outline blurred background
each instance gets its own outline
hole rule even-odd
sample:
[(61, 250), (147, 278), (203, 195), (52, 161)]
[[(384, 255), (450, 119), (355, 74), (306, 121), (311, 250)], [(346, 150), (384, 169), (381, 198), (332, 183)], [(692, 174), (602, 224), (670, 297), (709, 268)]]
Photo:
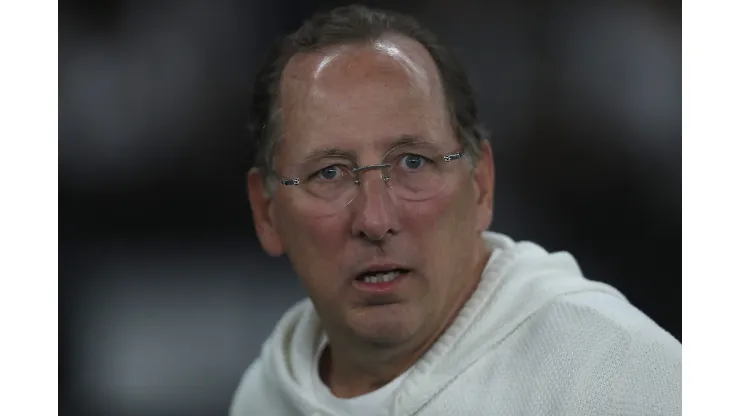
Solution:
[[(274, 37), (294, 29), (317, 9), (328, 9), (345, 2), (297, 0), (245, 1), (61, 1), (59, 21), (60, 341), (60, 414), (141, 415), (225, 415), (237, 383), (282, 312), (305, 294), (285, 259), (272, 259), (263, 254), (255, 237), (245, 190), (245, 174), (253, 158), (245, 124), (250, 85), (260, 58)], [(494, 229), (518, 239), (532, 240), (549, 249), (572, 251), (589, 277), (611, 283), (664, 328), (681, 340), (681, 221), (681, 2), (673, 1), (496, 2), (431, 0), (402, 2), (380, 1), (363, 3), (413, 13), (459, 55), (470, 74), (483, 120), (492, 132), (497, 174)]]

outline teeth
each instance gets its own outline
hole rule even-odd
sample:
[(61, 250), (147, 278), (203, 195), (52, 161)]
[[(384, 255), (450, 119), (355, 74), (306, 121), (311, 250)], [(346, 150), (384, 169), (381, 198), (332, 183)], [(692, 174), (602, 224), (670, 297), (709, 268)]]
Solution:
[(393, 280), (400, 275), (400, 272), (396, 271), (385, 273), (379, 273), (371, 275), (367, 275), (362, 278), (365, 283), (382, 283), (389, 282)]

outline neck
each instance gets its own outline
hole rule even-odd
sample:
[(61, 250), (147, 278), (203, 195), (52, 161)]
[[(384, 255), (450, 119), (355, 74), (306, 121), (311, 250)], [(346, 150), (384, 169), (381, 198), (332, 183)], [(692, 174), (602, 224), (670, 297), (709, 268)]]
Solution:
[(379, 389), (396, 378), (413, 364), (413, 355), (392, 350), (382, 350), (376, 347), (372, 352), (368, 351), (352, 354), (342, 354), (343, 349), (327, 347), (322, 355), (320, 363), (320, 374), (323, 381), (328, 385), (335, 396), (342, 398), (356, 397)]
[(454, 321), (458, 314), (477, 287), (491, 251), (485, 246), (479, 251), (481, 255), (472, 270), (471, 277), (451, 302), (435, 329), (424, 339), (411, 345), (383, 346), (372, 345), (354, 340), (345, 340), (332, 336), (334, 345), (342, 345), (338, 348), (327, 347), (320, 358), (320, 375), (322, 379), (336, 396), (345, 398), (354, 397), (371, 392), (380, 388), (402, 374), (427, 352)]

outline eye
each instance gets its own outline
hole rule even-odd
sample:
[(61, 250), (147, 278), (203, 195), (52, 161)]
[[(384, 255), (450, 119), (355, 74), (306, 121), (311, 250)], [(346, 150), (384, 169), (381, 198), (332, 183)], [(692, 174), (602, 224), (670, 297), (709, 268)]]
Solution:
[(313, 179), (317, 179), (321, 181), (332, 181), (337, 179), (342, 176), (342, 168), (338, 165), (332, 165), (321, 169), (312, 174), (311, 177)]
[(427, 162), (426, 158), (420, 155), (414, 154), (407, 154), (403, 155), (400, 161), (401, 166), (407, 169), (412, 170), (416, 170), (420, 168)]

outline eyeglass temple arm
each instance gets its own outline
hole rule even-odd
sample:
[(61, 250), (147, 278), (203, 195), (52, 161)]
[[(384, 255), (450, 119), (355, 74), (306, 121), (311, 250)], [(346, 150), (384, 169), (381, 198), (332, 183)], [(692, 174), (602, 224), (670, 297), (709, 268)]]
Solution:
[(283, 185), (289, 186), (293, 185), (296, 186), (300, 184), (300, 178), (295, 178), (289, 179), (283, 178), (279, 178), (279, 182)]
[(443, 156), (443, 160), (446, 162), (448, 162), (462, 158), (462, 152), (456, 152), (458, 153), (454, 153), (446, 155)]

